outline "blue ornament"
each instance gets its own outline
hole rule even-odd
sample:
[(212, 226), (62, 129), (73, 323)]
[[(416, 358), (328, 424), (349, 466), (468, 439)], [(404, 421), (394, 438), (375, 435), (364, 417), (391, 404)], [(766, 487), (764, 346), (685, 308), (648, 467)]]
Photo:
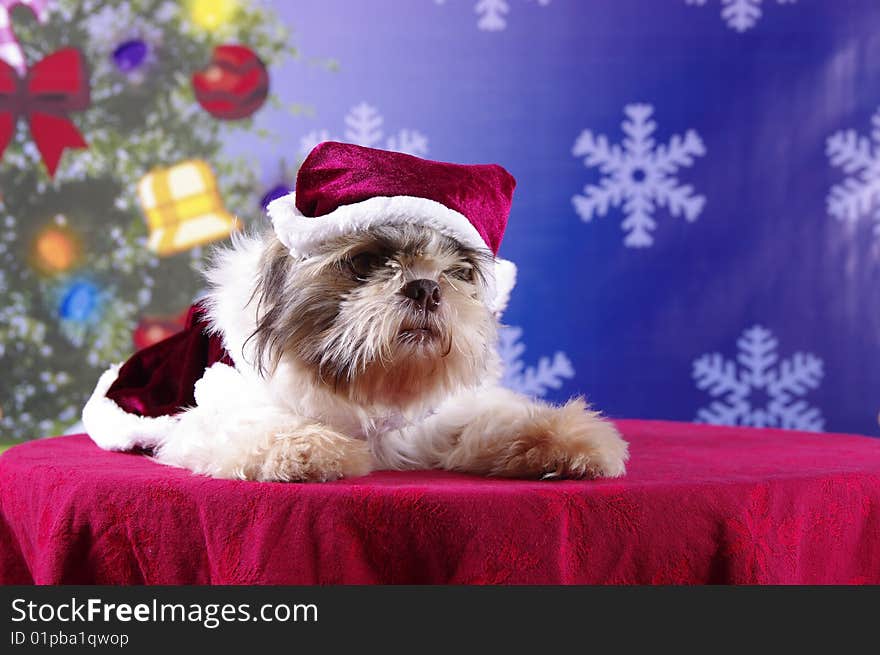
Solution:
[(88, 322), (96, 317), (100, 302), (100, 289), (93, 283), (86, 280), (75, 280), (68, 285), (61, 295), (59, 306), (59, 315), (64, 320), (79, 322)]
[(262, 197), (260, 202), (263, 210), (265, 211), (269, 203), (278, 198), (288, 195), (291, 191), (285, 184), (278, 184), (265, 193)]
[(112, 59), (117, 68), (120, 72), (127, 73), (135, 71), (143, 65), (146, 60), (149, 53), (149, 45), (144, 41), (140, 39), (132, 39), (123, 42), (116, 47), (112, 54)]

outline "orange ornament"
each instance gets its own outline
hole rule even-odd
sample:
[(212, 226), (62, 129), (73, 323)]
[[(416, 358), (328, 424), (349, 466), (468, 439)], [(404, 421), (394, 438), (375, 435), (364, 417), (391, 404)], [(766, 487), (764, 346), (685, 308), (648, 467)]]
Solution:
[(33, 253), (33, 258), (36, 265), (42, 272), (51, 274), (65, 272), (71, 269), (76, 263), (80, 255), (80, 246), (77, 238), (67, 228), (56, 226), (51, 226), (42, 230), (37, 236), (34, 242)]

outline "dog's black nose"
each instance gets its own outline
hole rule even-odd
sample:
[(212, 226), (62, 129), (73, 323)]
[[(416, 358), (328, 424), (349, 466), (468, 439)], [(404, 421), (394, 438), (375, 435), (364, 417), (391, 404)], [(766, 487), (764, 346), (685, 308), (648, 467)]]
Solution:
[(437, 282), (426, 279), (417, 279), (409, 282), (403, 287), (402, 291), (403, 295), (410, 299), (423, 311), (436, 311), (441, 301), (441, 295), (440, 288)]

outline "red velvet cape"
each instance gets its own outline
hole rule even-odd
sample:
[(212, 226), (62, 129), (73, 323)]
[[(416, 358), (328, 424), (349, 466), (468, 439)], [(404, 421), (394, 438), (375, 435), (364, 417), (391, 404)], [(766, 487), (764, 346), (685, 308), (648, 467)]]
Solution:
[(175, 415), (185, 408), (195, 404), (194, 395), (195, 383), (201, 378), (208, 367), (217, 362), (234, 365), (219, 336), (210, 333), (204, 308), (197, 304), (191, 307), (182, 331), (132, 355), (119, 370), (118, 376), (105, 395), (126, 412), (139, 416), (153, 417)]

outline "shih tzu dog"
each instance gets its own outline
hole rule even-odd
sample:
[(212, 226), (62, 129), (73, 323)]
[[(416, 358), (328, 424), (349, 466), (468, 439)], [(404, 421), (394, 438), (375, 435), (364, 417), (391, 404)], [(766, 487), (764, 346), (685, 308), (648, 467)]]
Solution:
[(505, 225), (514, 184), (512, 177), (498, 166), (468, 166), (427, 161), (406, 155), (329, 142), (317, 146), (299, 169), (296, 192), (269, 205), (274, 231), (233, 238), (233, 246), (219, 252), (207, 274), (211, 292), (193, 311), (187, 331), (137, 354), (128, 362), (105, 373), (83, 413), (86, 430), (100, 446), (111, 449), (149, 448), (157, 461), (216, 477), (274, 481), (321, 481), (364, 475), (375, 469), (439, 468), (495, 476), (532, 478), (621, 476), (624, 472), (628, 446), (612, 425), (578, 398), (558, 407), (500, 388), (501, 364), (495, 348), (498, 318), (514, 280), (514, 266), (495, 257)]

